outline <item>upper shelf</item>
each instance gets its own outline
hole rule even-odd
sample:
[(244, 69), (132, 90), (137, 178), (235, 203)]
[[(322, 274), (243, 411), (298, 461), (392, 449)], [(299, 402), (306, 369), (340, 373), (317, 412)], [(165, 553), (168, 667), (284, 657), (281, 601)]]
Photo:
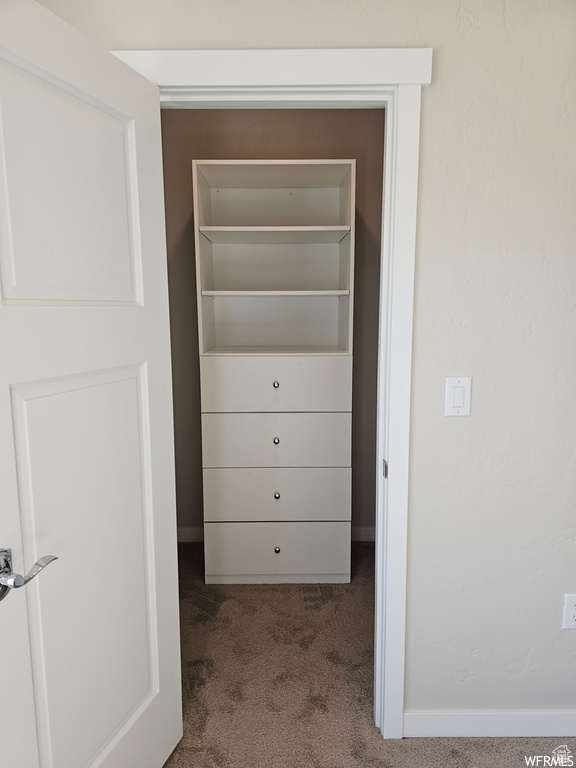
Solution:
[(350, 168), (354, 160), (292, 160), (238, 160), (234, 161), (218, 160), (200, 160), (195, 162), (206, 184), (213, 188), (277, 188), (281, 187), (304, 188), (319, 188), (340, 187), (349, 180)]
[(303, 243), (339, 243), (350, 231), (350, 226), (259, 226), (255, 227), (245, 226), (203, 226), (199, 228), (201, 234), (214, 244), (280, 244)]
[(302, 229), (309, 227), (326, 227), (332, 229), (342, 226), (353, 226), (355, 164), (353, 160), (345, 161), (193, 161), (195, 223), (199, 228), (212, 227)]

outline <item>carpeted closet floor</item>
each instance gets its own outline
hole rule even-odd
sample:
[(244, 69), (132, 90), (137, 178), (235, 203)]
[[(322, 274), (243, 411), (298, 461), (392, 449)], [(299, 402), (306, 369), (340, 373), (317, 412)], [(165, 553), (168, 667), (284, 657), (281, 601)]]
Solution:
[(525, 766), (524, 755), (549, 755), (563, 741), (556, 739), (421, 739), (384, 741), (373, 723), (372, 706), (373, 689), (374, 547), (367, 544), (353, 544), (352, 582), (345, 585), (260, 585), (206, 586), (203, 582), (202, 545), (191, 544), (180, 547), (180, 588), (184, 714), (184, 736), (164, 768), (509, 768)]

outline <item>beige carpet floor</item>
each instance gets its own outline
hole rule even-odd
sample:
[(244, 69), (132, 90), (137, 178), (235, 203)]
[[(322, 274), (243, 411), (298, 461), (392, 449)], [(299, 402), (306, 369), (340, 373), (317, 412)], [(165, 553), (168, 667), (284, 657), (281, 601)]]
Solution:
[(184, 736), (164, 768), (519, 768), (526, 765), (525, 755), (551, 755), (553, 749), (565, 743), (576, 753), (576, 744), (564, 739), (474, 739), (462, 738), (383, 740), (372, 720), (373, 650), (373, 545), (354, 545), (352, 583), (347, 585), (262, 585), (206, 586), (203, 582), (202, 545), (182, 545), (180, 553), (180, 575), (184, 714)]

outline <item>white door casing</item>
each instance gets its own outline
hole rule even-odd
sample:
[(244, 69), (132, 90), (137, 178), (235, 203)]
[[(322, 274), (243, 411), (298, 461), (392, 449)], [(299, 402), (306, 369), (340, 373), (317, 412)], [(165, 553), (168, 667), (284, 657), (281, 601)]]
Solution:
[(171, 385), (158, 89), (31, 0), (4, 0), (0, 6), (0, 348), (3, 356), (0, 371), (0, 548), (12, 548), (14, 570), (23, 574), (41, 555), (52, 554), (59, 558), (24, 588), (13, 589), (0, 604), (1, 641), (0, 672), (5, 704), (0, 722), (2, 764), (32, 768), (160, 768), (181, 736), (181, 712)]
[[(375, 721), (385, 738), (401, 738), (404, 731), (404, 677), (410, 405), (414, 275), (421, 87), (431, 82), (432, 49), (343, 49), (337, 50), (117, 51), (113, 53), (159, 86), (161, 105), (165, 108), (384, 108), (386, 112), (380, 299), (377, 450), (376, 541), (375, 692)], [(389, 466), (388, 480), (382, 473), (384, 458)]]

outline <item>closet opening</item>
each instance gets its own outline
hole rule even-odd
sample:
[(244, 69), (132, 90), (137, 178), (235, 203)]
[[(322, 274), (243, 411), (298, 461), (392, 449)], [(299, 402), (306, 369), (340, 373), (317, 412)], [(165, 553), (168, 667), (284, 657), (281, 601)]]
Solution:
[[(202, 479), (199, 369), (192, 192), (192, 160), (356, 159), (356, 207), (352, 446), (352, 584), (373, 574), (375, 516), (378, 343), (385, 115), (385, 109), (163, 109), (162, 129), (173, 376), (178, 527), (183, 575), (181, 598), (186, 602), (186, 591), (198, 576), (198, 559), (202, 554)], [(320, 637), (299, 618), (291, 628), (288, 613), (276, 628), (277, 640), (285, 645), (311, 649)], [(336, 599), (332, 585), (300, 585), (304, 619)], [(191, 669), (190, 684), (197, 691), (207, 680), (206, 658), (183, 658), (184, 675)], [(205, 622), (217, 615), (223, 600), (222, 590), (207, 591), (197, 619)], [(237, 687), (229, 683), (220, 705), (233, 709), (247, 693), (238, 681)], [(309, 716), (316, 716), (329, 705), (322, 692), (310, 690), (304, 698), (310, 706)], [(345, 655), (326, 647), (322, 658), (328, 666), (346, 668)], [(283, 671), (269, 677), (275, 692), (268, 704), (270, 712), (274, 712), (274, 696), (281, 696)], [(373, 681), (362, 680), (366, 692), (367, 719), (372, 722)], [(254, 602), (271, 590), (282, 591), (282, 585), (249, 587)], [(360, 598), (350, 618), (357, 628), (363, 617), (354, 612), (363, 604)], [(229, 614), (229, 632), (233, 632), (234, 617)], [(369, 610), (373, 611), (373, 596)]]

